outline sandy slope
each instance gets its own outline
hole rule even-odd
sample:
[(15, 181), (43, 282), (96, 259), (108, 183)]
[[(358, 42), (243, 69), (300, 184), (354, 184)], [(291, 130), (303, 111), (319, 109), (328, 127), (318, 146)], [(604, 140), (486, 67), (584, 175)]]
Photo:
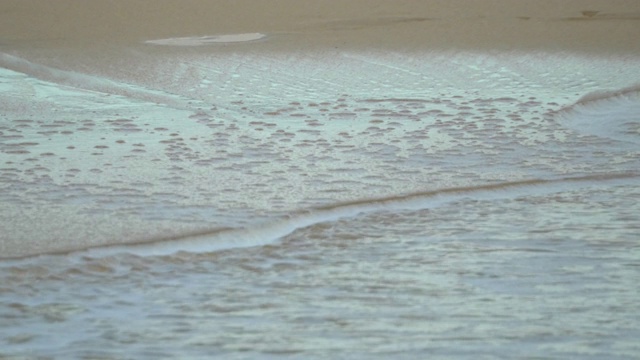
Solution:
[(640, 52), (640, 2), (636, 0), (542, 0), (530, 1), (508, 0), (430, 0), (426, 1), (354, 0), (345, 1), (333, 0), (219, 0), (215, 1), (193, 0), (125, 0), (103, 1), (65, 0), (3, 0), (0, 4), (0, 45), (24, 47), (67, 45), (89, 46), (123, 42), (128, 43), (167, 37), (260, 32), (273, 36), (266, 46), (272, 49), (298, 49), (319, 46), (354, 47), (373, 47), (399, 49), (456, 47), (473, 48), (575, 50), (579, 51)]

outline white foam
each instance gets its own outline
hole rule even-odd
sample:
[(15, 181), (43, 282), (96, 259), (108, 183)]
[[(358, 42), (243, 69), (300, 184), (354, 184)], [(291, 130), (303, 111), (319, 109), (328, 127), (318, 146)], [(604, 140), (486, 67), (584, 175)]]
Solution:
[(152, 40), (144, 41), (148, 44), (170, 46), (199, 46), (220, 43), (233, 43), (254, 41), (262, 39), (266, 37), (266, 35), (261, 33), (243, 33), (241, 34), (231, 34), (195, 37), (188, 37), (172, 38)]

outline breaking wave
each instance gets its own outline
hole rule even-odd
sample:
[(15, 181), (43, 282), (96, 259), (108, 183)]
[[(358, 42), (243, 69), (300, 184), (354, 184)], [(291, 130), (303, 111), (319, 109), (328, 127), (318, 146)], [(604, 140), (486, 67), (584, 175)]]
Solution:
[(635, 86), (616, 91), (606, 92), (594, 92), (583, 97), (574, 104), (559, 111), (556, 119), (563, 125), (581, 133), (637, 144), (640, 144), (640, 86)]
[(181, 252), (204, 253), (229, 249), (259, 246), (273, 243), (297, 230), (324, 223), (371, 213), (429, 209), (463, 200), (489, 201), (518, 198), (524, 196), (539, 196), (594, 186), (605, 186), (636, 184), (640, 175), (635, 173), (622, 173), (620, 174), (602, 174), (552, 179), (537, 179), (499, 183), (469, 187), (449, 188), (374, 199), (366, 199), (305, 210), (278, 220), (244, 228), (230, 229), (218, 229), (167, 239), (153, 239), (135, 244), (96, 247), (67, 253), (93, 257), (104, 257), (125, 253), (140, 256), (165, 256)]

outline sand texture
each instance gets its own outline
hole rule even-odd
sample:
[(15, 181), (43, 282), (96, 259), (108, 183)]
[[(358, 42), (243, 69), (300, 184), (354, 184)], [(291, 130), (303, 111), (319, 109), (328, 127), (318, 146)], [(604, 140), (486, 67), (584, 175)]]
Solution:
[(316, 47), (375, 48), (404, 50), (450, 48), (474, 48), (568, 50), (592, 52), (639, 52), (640, 48), (640, 2), (636, 0), (543, 0), (535, 1), (489, 0), (482, 1), (468, 0), (392, 1), (385, 0), (315, 1), (281, 0), (268, 1), (252, 0), (201, 1), (141, 0), (92, 1), (71, 0), (5, 0), (0, 3), (0, 45), (23, 47), (47, 47), (61, 45), (87, 47), (118, 43), (136, 43), (149, 40), (178, 37), (252, 33), (265, 33), (273, 38), (265, 45), (272, 49), (297, 50)]

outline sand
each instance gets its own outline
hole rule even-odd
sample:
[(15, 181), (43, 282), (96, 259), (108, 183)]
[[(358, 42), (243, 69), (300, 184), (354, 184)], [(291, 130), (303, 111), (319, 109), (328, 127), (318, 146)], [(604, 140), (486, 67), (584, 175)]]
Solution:
[(271, 37), (259, 47), (274, 50), (302, 50), (316, 47), (355, 48), (360, 47), (399, 50), (456, 48), (475, 49), (576, 51), (606, 53), (640, 53), (640, 2), (636, 0), (545, 0), (529, 1), (507, 0), (438, 0), (420, 1), (354, 0), (347, 1), (325, 0), (302, 1), (294, 0), (238, 0), (214, 1), (192, 0), (126, 0), (104, 1), (62, 0), (5, 0), (0, 3), (0, 44), (5, 50), (14, 47), (22, 49), (61, 46), (83, 48), (132, 43), (165, 38), (261, 33)]

